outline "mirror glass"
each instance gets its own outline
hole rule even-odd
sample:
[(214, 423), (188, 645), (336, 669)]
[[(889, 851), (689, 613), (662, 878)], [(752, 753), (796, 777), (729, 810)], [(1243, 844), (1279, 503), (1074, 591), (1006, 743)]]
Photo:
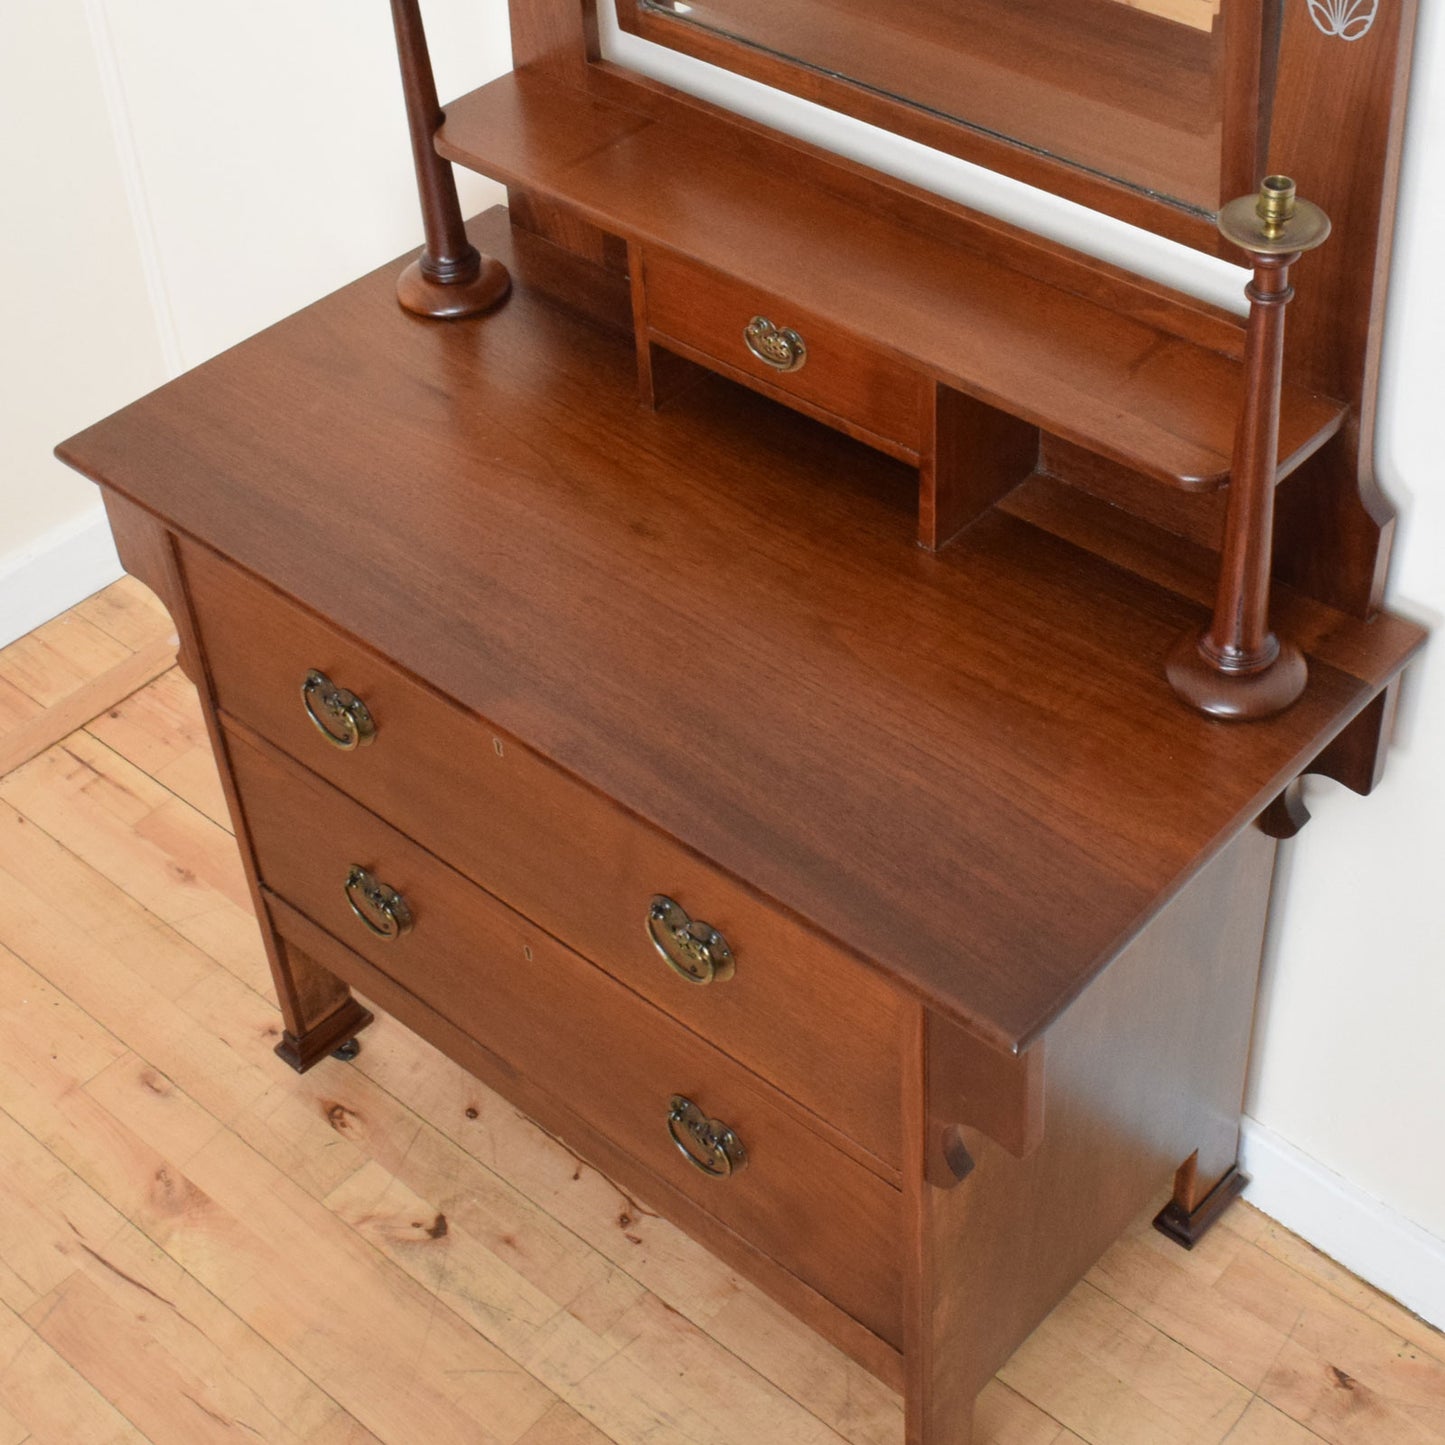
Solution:
[[(1252, 6), (1255, 19), (1249, 104), (1259, 107), (1259, 0), (887, 0), (633, 0), (639, 10), (783, 61), (817, 77), (849, 85), (1203, 214), (1213, 214), (1222, 202), (1230, 68), (1226, 50), (1226, 9)], [(808, 94), (808, 85), (793, 79), (787, 88)]]

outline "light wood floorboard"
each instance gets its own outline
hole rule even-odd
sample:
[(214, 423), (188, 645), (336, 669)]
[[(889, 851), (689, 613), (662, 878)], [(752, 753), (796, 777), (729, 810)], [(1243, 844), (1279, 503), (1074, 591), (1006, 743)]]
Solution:
[[(367, 1033), (361, 1059), (295, 1076), (270, 1054), (280, 1030), (270, 982), (193, 689), (175, 668), (136, 683), (170, 642), (170, 623), (145, 591), (126, 580), (0, 654), (0, 760), (15, 759), (0, 789), (0, 1445), (196, 1445), (244, 1440), (314, 1445), (901, 1445), (899, 1399), (432, 1049), (384, 1017)], [(1181, 1252), (1139, 1221), (1007, 1364), (981, 1400), (979, 1445), (1445, 1445), (1445, 1338), (1247, 1206), (1237, 1206), (1194, 1253)]]

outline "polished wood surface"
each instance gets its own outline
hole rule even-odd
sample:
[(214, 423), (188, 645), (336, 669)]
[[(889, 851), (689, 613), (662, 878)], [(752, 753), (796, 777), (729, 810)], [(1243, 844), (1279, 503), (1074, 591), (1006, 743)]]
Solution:
[[(261, 1438), (282, 1445), (415, 1445), (419, 1419), (436, 1441), (467, 1441), (510, 1421), (512, 1445), (640, 1445), (687, 1425), (719, 1445), (900, 1445), (901, 1401), (670, 1224), (647, 1213), (473, 1078), (390, 1019), (375, 1024), (356, 1065), (327, 1064), (303, 1078), (274, 1066), (275, 1006), (194, 688), (174, 669), (0, 783), (0, 873), (10, 905), (0, 926), (0, 1341), (0, 1440), (65, 1445), (84, 1439), (162, 1445)], [(1321, 1445), (1427, 1445), (1445, 1438), (1445, 1339), (1247, 1206), (1236, 1206), (1192, 1255), (1166, 1244), (1140, 1216), (983, 1391), (976, 1445)], [(30, 644), (0, 654), (0, 675), (29, 698), (66, 696), (106, 673), (109, 653), (86, 627), (87, 645)], [(172, 624), (126, 585), (73, 613), (134, 652), (166, 639)]]
[[(845, 1131), (895, 1170), (899, 1163), (898, 999), (871, 971), (675, 842), (547, 763), (510, 734), (450, 704), (386, 661), (200, 547), (181, 550), (219, 706), (685, 1024), (707, 1037), (725, 1038), (731, 1055)], [(723, 932), (736, 959), (736, 975), (725, 983), (701, 987), (678, 980), (658, 955), (644, 926), (649, 904), (662, 892)], [(378, 725), (373, 743), (345, 753), (326, 742), (303, 709), (299, 683), (314, 666), (362, 696)]]
[[(74, 465), (209, 541), (381, 653), (401, 657), (464, 708), (479, 713), (870, 961), (902, 989), (1006, 1048), (1034, 1040), (1152, 914), (1322, 751), (1421, 645), (1420, 629), (1385, 616), (1369, 627), (1282, 594), (1282, 609), (1306, 608), (1291, 632), (1312, 655), (1311, 683), (1299, 703), (1269, 728), (1235, 730), (1193, 715), (1170, 694), (1161, 661), (1176, 637), (1205, 614), (1200, 604), (996, 508), (936, 557), (914, 547), (914, 476), (904, 468), (717, 379), (698, 385), (655, 416), (636, 409), (631, 345), (521, 293), (479, 328), (430, 327), (397, 311), (382, 271), (192, 373), (62, 448)], [(494, 216), (477, 232), (485, 250), (506, 247), (505, 221)], [(309, 445), (319, 426), (333, 442), (324, 453)]]
[[(594, 68), (581, 91), (535, 74), (509, 74), (451, 104), (437, 140), (441, 154), (501, 181), (558, 198), (603, 230), (685, 255), (767, 297), (781, 297), (861, 341), (1018, 418), (1172, 486), (1210, 492), (1228, 481), (1242, 378), (1236, 359), (1055, 285), (1019, 274), (1008, 256), (969, 250), (916, 230), (888, 211), (886, 193), (852, 200), (841, 168), (780, 139), (741, 146), (734, 125), (691, 104), (635, 89)], [(1286, 476), (1329, 440), (1341, 424), (1342, 408), (1323, 394), (1289, 386), (1281, 410), (1280, 476)], [(671, 164), (678, 153), (692, 158), (682, 171)]]

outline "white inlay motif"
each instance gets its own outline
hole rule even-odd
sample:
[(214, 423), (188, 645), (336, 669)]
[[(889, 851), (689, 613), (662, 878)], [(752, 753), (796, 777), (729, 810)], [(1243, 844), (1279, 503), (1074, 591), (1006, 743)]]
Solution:
[(1377, 15), (1380, 0), (1307, 0), (1310, 13), (1318, 28), (1326, 35), (1354, 42), (1364, 37), (1372, 27)]

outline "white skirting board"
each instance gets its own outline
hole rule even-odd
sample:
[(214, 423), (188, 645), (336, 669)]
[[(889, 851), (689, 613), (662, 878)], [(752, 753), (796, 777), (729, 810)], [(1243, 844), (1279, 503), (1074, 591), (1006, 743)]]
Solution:
[(54, 528), (12, 554), (0, 558), (0, 646), (5, 646), (121, 577), (122, 570), (103, 508), (98, 503), (92, 511)]
[(1243, 1197), (1316, 1248), (1436, 1327), (1445, 1328), (1445, 1240), (1437, 1238), (1311, 1157), (1259, 1122), (1245, 1117), (1241, 1142), (1241, 1167), (1252, 1180)]

